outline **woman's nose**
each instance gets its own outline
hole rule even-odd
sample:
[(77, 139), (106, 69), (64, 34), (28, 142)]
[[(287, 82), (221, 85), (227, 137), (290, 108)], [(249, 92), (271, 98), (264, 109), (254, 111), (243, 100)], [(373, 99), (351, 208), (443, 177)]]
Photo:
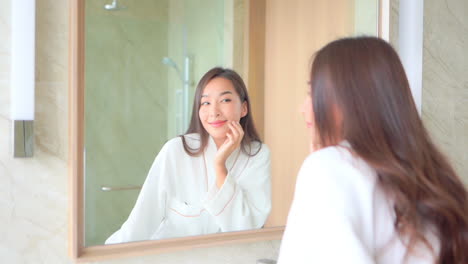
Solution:
[(220, 113), (219, 109), (217, 105), (217, 104), (213, 104), (210, 108), (209, 114), (211, 115), (209, 116), (216, 117), (220, 115)]

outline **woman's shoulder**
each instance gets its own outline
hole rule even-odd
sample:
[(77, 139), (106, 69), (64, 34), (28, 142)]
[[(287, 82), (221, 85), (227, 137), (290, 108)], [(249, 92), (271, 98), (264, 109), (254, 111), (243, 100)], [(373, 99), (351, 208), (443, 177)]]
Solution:
[(345, 146), (338, 145), (334, 146), (331, 146), (323, 148), (312, 153), (308, 155), (303, 164), (320, 164), (322, 165), (327, 164), (342, 165), (346, 165), (352, 160), (351, 156), (352, 156), (350, 149)]
[(200, 145), (200, 138), (199, 134), (193, 133), (191, 134), (187, 134), (175, 137), (167, 141), (164, 147), (170, 149), (178, 149), (183, 148), (183, 140), (184, 138), (186, 144), (191, 148), (198, 148)]
[(305, 160), (301, 168), (301, 173), (305, 174), (303, 178), (312, 179), (314, 182), (325, 181), (329, 183), (337, 183), (342, 186), (348, 184), (352, 186), (358, 185), (373, 188), (376, 179), (375, 172), (363, 159), (353, 154), (349, 144), (339, 144), (341, 145), (327, 147), (319, 150), (309, 155)]
[(334, 165), (330, 168), (354, 167), (358, 169), (362, 169), (368, 167), (364, 160), (359, 157), (353, 153), (351, 146), (345, 141), (337, 145), (326, 147), (322, 149), (316, 151), (308, 155), (304, 162), (305, 164), (309, 164), (330, 167), (330, 165)]
[(375, 172), (360, 159), (354, 156), (350, 150), (345, 147), (339, 146), (334, 146), (319, 150), (309, 155), (304, 162), (299, 172), (296, 183), (295, 196), (295, 201), (303, 206), (311, 206), (312, 202), (315, 206), (334, 214), (344, 215), (355, 220), (368, 216), (373, 204), (375, 191), (377, 187)]

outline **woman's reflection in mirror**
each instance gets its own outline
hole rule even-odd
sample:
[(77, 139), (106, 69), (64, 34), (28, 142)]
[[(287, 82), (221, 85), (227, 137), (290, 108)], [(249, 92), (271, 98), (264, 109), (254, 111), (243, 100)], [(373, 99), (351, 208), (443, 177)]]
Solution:
[(269, 215), (271, 208), (271, 197), (270, 154), (268, 147), (262, 143), (254, 125), (249, 99), (244, 81), (235, 71), (218, 67), (210, 70), (199, 81), (195, 94), (191, 121), (186, 133), (168, 141), (160, 151), (151, 167), (135, 205), (128, 218), (118, 231), (113, 234), (106, 240), (106, 244), (114, 243), (201, 235), (221, 232), (236, 231), (261, 228)]

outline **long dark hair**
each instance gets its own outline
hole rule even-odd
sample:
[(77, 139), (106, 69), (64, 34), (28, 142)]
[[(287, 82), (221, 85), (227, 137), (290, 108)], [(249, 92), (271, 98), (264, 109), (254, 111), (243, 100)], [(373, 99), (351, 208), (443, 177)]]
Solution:
[[(241, 142), (241, 150), (248, 155), (253, 156), (259, 152), (261, 148), (261, 144), (254, 150), (251, 149), (251, 143), (256, 141), (256, 142), (261, 143), (260, 138), (255, 128), (252, 116), (252, 112), (246, 86), (242, 78), (233, 70), (219, 67), (215, 67), (208, 71), (200, 80), (197, 86), (193, 103), (192, 115), (189, 127), (186, 133), (180, 136), (182, 138), (183, 146), (187, 154), (194, 156), (200, 155), (204, 150), (208, 142), (208, 133), (204, 128), (199, 117), (199, 110), (201, 102), (201, 97), (204, 89), (208, 82), (215, 78), (224, 78), (231, 81), (242, 103), (246, 101), (248, 111), (246, 115), (240, 119), (240, 124), (244, 131), (244, 136)], [(200, 135), (200, 148), (193, 148), (188, 145), (185, 138), (186, 134), (196, 133)]]
[[(316, 140), (321, 147), (335, 145), (342, 139), (348, 140), (353, 152), (367, 162), (377, 173), (379, 185), (393, 202), (396, 217), (394, 225), (400, 237), (408, 238), (408, 255), (413, 249), (420, 241), (434, 251), (426, 236), (427, 232), (432, 231), (440, 242), (440, 250), (436, 263), (468, 263), (468, 198), (467, 191), (446, 158), (433, 144), (418, 114), (404, 69), (395, 50), (385, 41), (372, 37), (358, 37), (341, 39), (331, 42), (316, 53), (310, 73), (312, 102), (316, 128)], [(337, 123), (335, 109), (338, 109), (339, 119)]]

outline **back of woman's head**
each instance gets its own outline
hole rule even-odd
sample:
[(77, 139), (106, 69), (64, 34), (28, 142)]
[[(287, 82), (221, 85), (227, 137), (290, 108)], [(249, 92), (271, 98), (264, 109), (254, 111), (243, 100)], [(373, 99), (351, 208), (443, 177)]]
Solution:
[(419, 117), (403, 67), (396, 52), (386, 41), (372, 37), (358, 37), (341, 39), (330, 43), (316, 53), (311, 70), (311, 91), (317, 143), (323, 147), (337, 144), (343, 139), (348, 141), (354, 153), (363, 159), (377, 171), (379, 185), (393, 201), (396, 216), (395, 227), (400, 236), (409, 238), (408, 243), (409, 253), (420, 241), (430, 247), (426, 234), (431, 231), (439, 238), (440, 246), (438, 263), (468, 263), (468, 204), (467, 191), (445, 157), (439, 152), (431, 141)]

